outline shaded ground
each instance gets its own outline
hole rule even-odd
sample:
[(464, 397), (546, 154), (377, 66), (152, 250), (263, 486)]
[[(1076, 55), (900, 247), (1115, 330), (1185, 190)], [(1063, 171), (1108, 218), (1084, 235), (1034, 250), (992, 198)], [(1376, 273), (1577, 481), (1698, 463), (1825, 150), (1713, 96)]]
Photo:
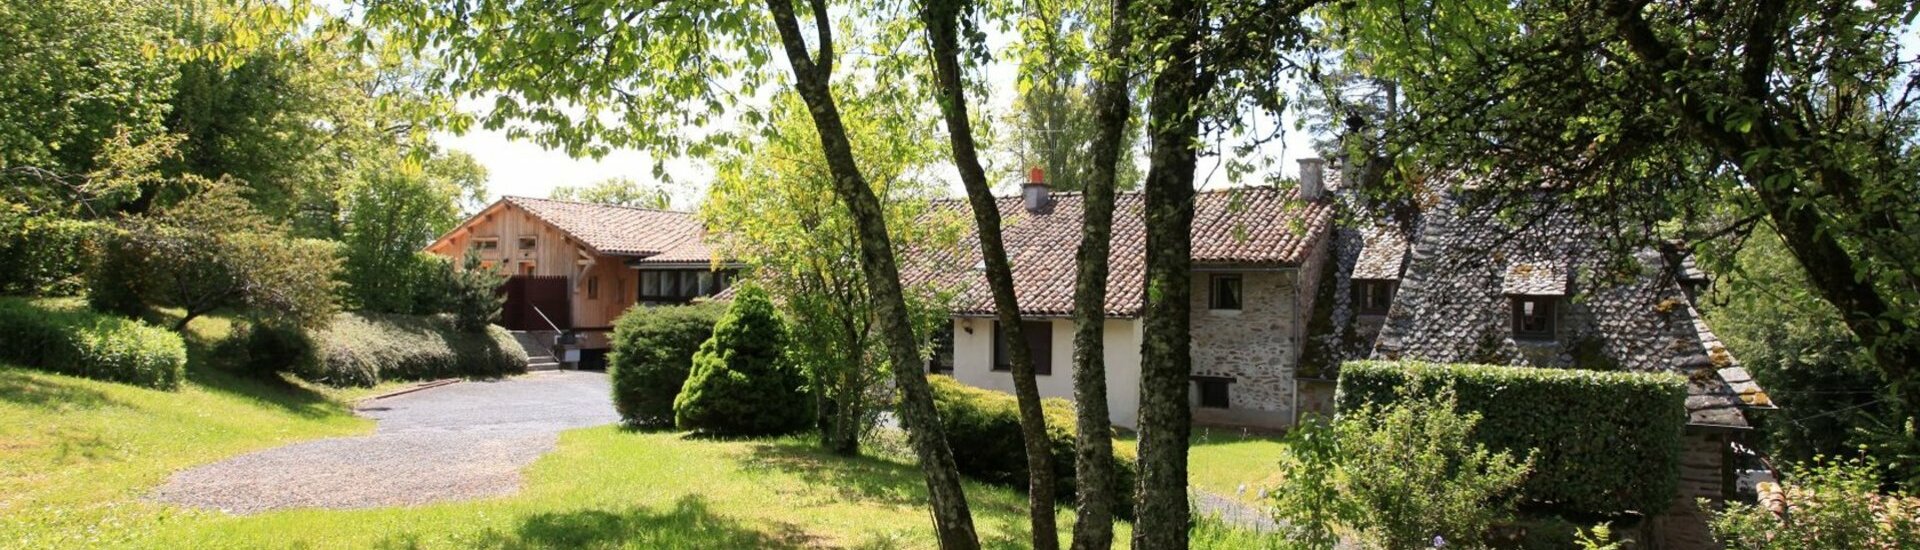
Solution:
[(558, 371), (487, 382), (465, 382), (369, 402), (358, 411), (379, 421), (374, 435), (317, 440), (252, 453), (178, 472), (150, 497), (160, 502), (246, 514), (289, 508), (363, 508), (509, 495), (520, 487), (520, 470), (553, 448), (559, 431), (616, 422), (606, 375), (599, 373)]

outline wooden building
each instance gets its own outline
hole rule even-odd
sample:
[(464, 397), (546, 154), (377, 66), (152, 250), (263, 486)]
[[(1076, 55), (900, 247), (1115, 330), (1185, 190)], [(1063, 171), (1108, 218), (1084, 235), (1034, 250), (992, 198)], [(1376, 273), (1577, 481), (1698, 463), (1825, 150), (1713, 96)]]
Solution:
[(496, 201), (432, 243), (426, 251), (458, 260), (468, 253), (478, 254), (484, 264), (511, 276), (502, 289), (509, 296), (500, 323), (511, 330), (542, 331), (558, 329), (579, 332), (583, 349), (604, 349), (615, 318), (634, 305), (677, 304), (718, 293), (728, 286), (739, 265), (717, 260), (705, 241), (706, 235), (701, 223), (688, 212), (509, 196)]

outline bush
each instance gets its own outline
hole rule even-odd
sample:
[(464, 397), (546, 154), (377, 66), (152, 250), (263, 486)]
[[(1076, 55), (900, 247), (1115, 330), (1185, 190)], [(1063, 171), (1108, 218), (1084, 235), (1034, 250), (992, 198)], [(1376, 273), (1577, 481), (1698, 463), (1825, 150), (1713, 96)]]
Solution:
[(483, 268), (477, 254), (468, 254), (462, 269), (451, 269), (451, 264), (446, 264), (449, 268), (439, 271), (445, 275), (447, 294), (445, 295), (447, 312), (453, 315), (456, 325), (459, 329), (472, 332), (484, 330), (499, 319), (506, 299), (505, 295), (497, 290), (508, 279), (495, 268)]
[(186, 346), (179, 335), (138, 321), (84, 310), (47, 307), (36, 302), (15, 298), (0, 298), (0, 359), (51, 372), (167, 390), (178, 388), (187, 361)]
[[(954, 448), (957, 469), (963, 474), (985, 482), (1024, 488), (1029, 481), (1024, 443), (1021, 437), (1016, 397), (1008, 394), (967, 386), (946, 376), (930, 376), (934, 401), (950, 447)], [(1075, 441), (1076, 414), (1072, 403), (1058, 398), (1042, 400), (1055, 471), (1056, 494), (1067, 500), (1076, 496)], [(1136, 463), (1133, 453), (1115, 446), (1115, 474), (1116, 515), (1131, 520), (1132, 502), (1131, 496)]]
[(608, 359), (608, 369), (616, 409), (628, 424), (643, 427), (671, 427), (674, 423), (673, 405), (692, 367), (693, 358), (703, 343), (713, 335), (715, 325), (727, 309), (717, 302), (692, 305), (631, 308), (615, 322)]
[(341, 313), (326, 328), (309, 332), (312, 350), (295, 363), (294, 372), (307, 380), (334, 386), (369, 386), (392, 380), (419, 380), (449, 377), (492, 377), (525, 372), (527, 365), (526, 353), (509, 332), (494, 325), (478, 333), (459, 330), (452, 316), (415, 316), (391, 314)]
[(681, 429), (692, 430), (711, 435), (730, 436), (785, 434), (804, 430), (812, 424), (811, 402), (803, 391), (806, 381), (792, 364), (783, 357), (784, 329), (766, 293), (749, 285), (739, 291), (725, 314), (714, 327), (712, 337), (701, 345), (681, 392), (674, 401), (675, 425)]
[(82, 289), (81, 279), (87, 259), (87, 248), (101, 227), (98, 223), (28, 214), (22, 206), (0, 202), (0, 294), (57, 295), (72, 295)]
[[(1474, 440), (1482, 416), (1458, 411), (1450, 389), (1435, 394), (1361, 406), (1341, 412), (1332, 425), (1313, 421), (1290, 432), (1279, 463), (1283, 483), (1272, 495), (1277, 515), (1296, 537), (1312, 546), (1333, 547), (1338, 540), (1336, 526), (1361, 538), (1372, 548), (1420, 548), (1456, 545), (1471, 548), (1483, 543), (1493, 522), (1512, 513), (1517, 489), (1526, 478), (1532, 459), (1516, 459), (1513, 453), (1492, 450)], [(1446, 545), (1432, 544), (1436, 538), (1446, 540)]]
[(1570, 512), (1611, 515), (1634, 511), (1653, 516), (1667, 509), (1677, 491), (1683, 430), (1687, 420), (1685, 379), (1671, 374), (1610, 372), (1479, 365), (1450, 365), (1364, 361), (1343, 365), (1337, 392), (1337, 409), (1343, 414), (1371, 403), (1384, 405), (1411, 396), (1430, 396), (1449, 386), (1455, 389), (1460, 409), (1483, 415), (1475, 439), (1495, 449), (1521, 454), (1536, 448), (1534, 470), (1523, 490), (1525, 500)]
[(1920, 548), (1920, 497), (1901, 493), (1877, 494), (1881, 474), (1879, 465), (1870, 458), (1839, 461), (1819, 457), (1794, 469), (1799, 474), (1783, 487), (1762, 486), (1760, 504), (1731, 503), (1709, 522), (1715, 539), (1731, 550), (1754, 550), (1796, 548), (1900, 549)]
[(289, 372), (302, 360), (311, 356), (314, 351), (314, 345), (309, 335), (299, 328), (274, 323), (254, 322), (243, 324), (237, 323), (231, 337), (223, 343), (220, 352), (226, 361), (244, 373), (270, 378), (282, 372)]

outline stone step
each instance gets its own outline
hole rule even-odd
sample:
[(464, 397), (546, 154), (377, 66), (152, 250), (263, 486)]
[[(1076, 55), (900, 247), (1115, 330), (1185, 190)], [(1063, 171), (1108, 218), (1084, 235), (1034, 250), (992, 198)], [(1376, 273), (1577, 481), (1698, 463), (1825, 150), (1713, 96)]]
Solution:
[(536, 362), (529, 362), (527, 370), (530, 372), (537, 371), (561, 370), (561, 364), (557, 362), (549, 360), (550, 361)]

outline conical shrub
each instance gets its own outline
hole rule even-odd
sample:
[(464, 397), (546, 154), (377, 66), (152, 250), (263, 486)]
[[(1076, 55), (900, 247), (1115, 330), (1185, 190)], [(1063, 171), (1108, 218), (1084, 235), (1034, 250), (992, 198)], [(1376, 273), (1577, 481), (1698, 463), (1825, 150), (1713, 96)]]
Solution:
[(775, 435), (798, 432), (810, 426), (813, 418), (810, 401), (804, 393), (805, 379), (782, 355), (786, 332), (766, 293), (757, 287), (741, 288), (727, 312), (714, 327), (713, 336), (702, 344), (694, 358), (692, 370), (674, 402), (675, 425), (681, 429), (719, 436)]

